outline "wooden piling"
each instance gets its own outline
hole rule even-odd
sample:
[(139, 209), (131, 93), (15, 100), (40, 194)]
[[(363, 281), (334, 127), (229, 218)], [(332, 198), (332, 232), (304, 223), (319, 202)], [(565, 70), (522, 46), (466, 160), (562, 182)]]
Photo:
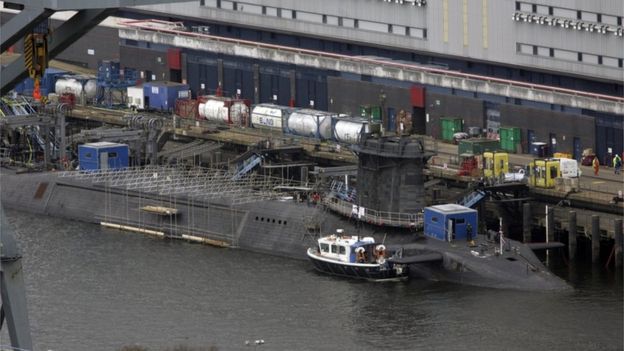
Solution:
[(598, 215), (592, 215), (592, 231), (591, 235), (592, 249), (592, 262), (596, 264), (599, 260), (600, 250), (600, 219)]
[(569, 260), (571, 261), (575, 259), (577, 248), (577, 219), (575, 211), (569, 211), (568, 230), (568, 246)]
[(622, 246), (623, 242), (623, 219), (614, 219), (614, 232), (615, 238), (614, 242), (615, 248), (614, 246), (615, 256), (615, 265), (617, 268), (621, 268), (623, 264), (623, 250)]
[(526, 202), (523, 205), (523, 243), (527, 243), (531, 242), (531, 207), (530, 203)]

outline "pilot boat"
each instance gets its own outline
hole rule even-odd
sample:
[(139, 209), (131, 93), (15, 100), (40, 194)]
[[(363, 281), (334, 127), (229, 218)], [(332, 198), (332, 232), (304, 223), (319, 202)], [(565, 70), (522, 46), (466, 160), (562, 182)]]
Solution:
[(404, 264), (395, 264), (390, 258), (384, 244), (376, 243), (374, 237), (364, 237), (344, 235), (342, 230), (338, 229), (336, 234), (322, 237), (318, 239), (318, 246), (307, 249), (307, 254), (316, 270), (324, 273), (341, 276), (365, 279), (375, 281), (403, 280), (408, 278), (408, 266)]

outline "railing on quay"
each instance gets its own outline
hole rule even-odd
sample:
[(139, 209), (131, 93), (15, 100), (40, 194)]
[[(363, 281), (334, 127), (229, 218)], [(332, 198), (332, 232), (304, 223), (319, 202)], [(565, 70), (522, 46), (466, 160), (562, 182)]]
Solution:
[(328, 196), (323, 198), (322, 202), (327, 208), (344, 216), (356, 218), (361, 221), (374, 225), (395, 227), (415, 229), (419, 229), (423, 227), (424, 222), (422, 213), (407, 213), (380, 211), (364, 208), (332, 196)]

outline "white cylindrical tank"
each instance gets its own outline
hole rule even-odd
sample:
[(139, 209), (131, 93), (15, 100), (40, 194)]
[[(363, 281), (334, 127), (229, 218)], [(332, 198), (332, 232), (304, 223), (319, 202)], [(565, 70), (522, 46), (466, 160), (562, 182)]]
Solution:
[(308, 109), (303, 109), (292, 112), (288, 118), (287, 126), (289, 133), (295, 135), (318, 138), (326, 140), (331, 138), (331, 118), (333, 114), (326, 112)]
[(254, 128), (265, 128), (276, 129), (281, 130), (283, 126), (283, 120), (288, 113), (288, 109), (282, 106), (271, 104), (260, 104), (254, 106), (252, 111), (251, 118), (251, 123)]
[(200, 103), (198, 107), (198, 112), (200, 117), (209, 121), (213, 121), (217, 122), (228, 123), (229, 122), (228, 113), (228, 109), (225, 105), (225, 101), (213, 100), (207, 100), (207, 101)]
[(73, 93), (76, 97), (80, 97), (83, 90), (82, 84), (77, 80), (73, 78), (61, 78), (56, 81), (55, 86), (55, 94), (61, 95), (64, 93)]
[(247, 118), (249, 114), (249, 107), (245, 103), (240, 101), (237, 101), (232, 103), (230, 107), (230, 119), (231, 123), (237, 125), (242, 124), (246, 124)]
[(365, 119), (349, 118), (341, 118), (335, 120), (334, 124), (333, 133), (334, 139), (339, 142), (351, 144), (355, 144), (359, 143), (361, 134), (362, 132), (367, 133), (369, 132), (368, 123)]
[(88, 79), (85, 83), (83, 87), (83, 90), (87, 99), (91, 99), (95, 97), (97, 92), (97, 85), (96, 80), (92, 79)]

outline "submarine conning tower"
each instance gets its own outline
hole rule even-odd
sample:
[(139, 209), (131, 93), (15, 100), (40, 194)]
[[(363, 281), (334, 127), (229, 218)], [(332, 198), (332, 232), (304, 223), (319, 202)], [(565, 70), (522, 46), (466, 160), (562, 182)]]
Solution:
[(409, 136), (375, 137), (369, 134), (365, 134), (358, 145), (353, 145), (353, 150), (358, 154), (359, 162), (357, 177), (359, 205), (379, 211), (402, 213), (413, 213), (421, 211), (426, 205), (424, 185), (423, 168), (427, 161), (433, 154), (425, 151), (425, 145), (422, 137)]

